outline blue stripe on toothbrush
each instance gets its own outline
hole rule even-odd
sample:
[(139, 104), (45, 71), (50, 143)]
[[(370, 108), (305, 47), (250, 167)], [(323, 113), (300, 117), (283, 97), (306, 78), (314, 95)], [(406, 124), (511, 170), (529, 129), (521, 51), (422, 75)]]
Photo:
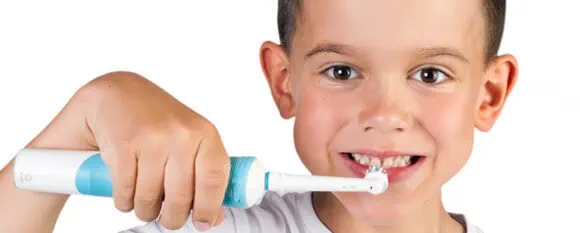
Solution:
[[(92, 155), (82, 163), (77, 171), (75, 179), (75, 186), (80, 194), (105, 197), (112, 197), (112, 183), (110, 177), (109, 169), (101, 158), (101, 153)], [(230, 177), (224, 199), (222, 204), (227, 207), (242, 208), (248, 208), (249, 206), (246, 199), (246, 188), (249, 171), (256, 158), (257, 157), (230, 157), (231, 166), (230, 171)]]
[(239, 208), (249, 208), (246, 198), (246, 186), (250, 168), (256, 158), (254, 157), (231, 157), (230, 176), (229, 181), (225, 195), (224, 199), (223, 204), (230, 207)]
[(264, 190), (269, 190), (269, 178), (270, 172), (266, 172), (265, 177)]
[(89, 157), (89, 158), (82, 163), (77, 172), (75, 180), (75, 184), (77, 189), (81, 194), (97, 196), (108, 197), (112, 197), (112, 183), (109, 174), (109, 170), (101, 158), (99, 153)]

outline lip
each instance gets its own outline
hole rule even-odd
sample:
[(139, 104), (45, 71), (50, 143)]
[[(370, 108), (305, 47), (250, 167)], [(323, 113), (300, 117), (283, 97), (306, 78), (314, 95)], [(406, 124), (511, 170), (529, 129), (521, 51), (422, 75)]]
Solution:
[[(422, 155), (419, 160), (414, 164), (410, 166), (404, 167), (391, 168), (387, 169), (386, 173), (388, 174), (389, 183), (395, 183), (400, 182), (412, 177), (413, 173), (417, 171), (425, 161), (428, 158)], [(356, 162), (350, 159), (347, 153), (340, 153), (340, 156), (348, 170), (352, 173), (355, 177), (364, 178), (369, 167), (368, 165), (363, 165)], [(367, 155), (375, 156), (382, 159), (386, 157), (403, 155), (405, 154), (390, 152), (385, 153), (375, 154), (371, 153), (367, 153)]]

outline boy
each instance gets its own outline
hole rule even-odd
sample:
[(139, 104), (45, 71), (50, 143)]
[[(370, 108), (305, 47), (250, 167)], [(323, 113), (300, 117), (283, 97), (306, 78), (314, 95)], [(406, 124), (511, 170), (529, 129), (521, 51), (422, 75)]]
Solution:
[[(304, 0), (279, 0), (279, 25), (281, 46), (267, 41), (261, 48), (261, 64), (280, 114), (285, 119), (295, 117), (295, 145), (301, 160), (314, 175), (361, 176), (369, 162), (378, 163), (389, 173), (390, 187), (384, 194), (374, 196), (364, 193), (291, 193), (284, 196), (269, 193), (260, 205), (247, 209), (224, 209), (220, 207), (229, 173), (227, 155), (214, 126), (200, 115), (187, 108), (158, 87), (136, 74), (117, 72), (99, 77), (79, 90), (55, 120), (30, 143), (27, 147), (87, 150), (100, 150), (112, 173), (115, 205), (121, 211), (135, 210), (136, 216), (145, 221), (158, 220), (125, 232), (163, 232), (163, 228), (178, 229), (182, 232), (439, 232), (481, 232), (478, 228), (469, 224), (462, 215), (446, 213), (441, 200), (441, 186), (457, 173), (466, 162), (471, 151), (474, 127), (482, 131), (490, 130), (516, 81), (518, 64), (511, 55), (496, 56), (502, 36), (505, 0), (408, 0), (404, 1)], [(5, 201), (0, 205), (0, 219), (13, 219), (0, 225), (0, 232), (50, 232), (67, 197), (63, 195), (32, 193), (14, 189), (12, 185), (12, 164), (0, 172), (0, 187)]]

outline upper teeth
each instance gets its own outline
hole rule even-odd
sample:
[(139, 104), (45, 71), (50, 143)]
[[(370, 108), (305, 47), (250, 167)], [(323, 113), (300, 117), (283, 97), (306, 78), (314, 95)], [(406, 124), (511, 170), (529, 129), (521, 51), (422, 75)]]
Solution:
[(354, 153), (351, 155), (354, 157), (355, 161), (363, 165), (369, 165), (377, 167), (381, 167), (385, 169), (393, 168), (398, 167), (405, 167), (410, 165), (411, 156), (391, 156), (387, 157), (382, 160), (377, 157), (370, 156), (362, 154)]

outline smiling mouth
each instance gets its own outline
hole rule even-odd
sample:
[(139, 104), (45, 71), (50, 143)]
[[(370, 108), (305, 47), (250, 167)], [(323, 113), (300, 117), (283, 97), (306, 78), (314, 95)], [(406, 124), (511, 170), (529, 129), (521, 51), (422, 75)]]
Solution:
[(348, 152), (349, 153), (343, 153), (347, 157), (353, 161), (361, 165), (379, 167), (384, 169), (401, 168), (409, 167), (417, 163), (426, 156), (416, 155), (396, 155), (383, 157), (379, 157), (365, 154)]

